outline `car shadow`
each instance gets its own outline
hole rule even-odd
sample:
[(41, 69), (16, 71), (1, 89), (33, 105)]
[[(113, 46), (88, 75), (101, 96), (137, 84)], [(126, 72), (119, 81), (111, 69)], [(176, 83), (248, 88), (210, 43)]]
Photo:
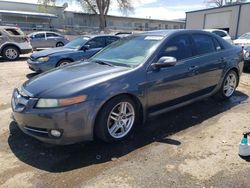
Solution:
[(26, 75), (27, 80), (28, 79), (30, 79), (38, 75), (39, 75), (39, 73), (33, 72)]
[(8, 61), (4, 59), (4, 58), (0, 56), (0, 63), (2, 63), (11, 62), (9, 63), (13, 62), (26, 61), (28, 60), (26, 59), (30, 58), (26, 56), (22, 56), (17, 59), (18, 60), (12, 61)]
[(10, 147), (15, 156), (23, 162), (36, 168), (50, 172), (64, 172), (97, 164), (105, 163), (110, 161), (114, 158), (118, 158), (126, 155), (153, 142), (158, 142), (170, 145), (181, 146), (181, 140), (175, 140), (169, 137), (173, 134), (188, 128), (194, 126), (227, 110), (242, 103), (248, 99), (248, 96), (241, 92), (237, 91), (233, 97), (228, 101), (218, 102), (211, 98), (206, 99), (176, 110), (166, 113), (148, 121), (144, 126), (138, 129), (131, 135), (129, 139), (119, 143), (108, 144), (99, 141), (95, 141), (87, 143), (82, 143), (65, 146), (56, 146), (43, 143), (23, 133), (17, 126), (16, 122), (11, 122), (9, 126), (10, 134), (8, 141)]

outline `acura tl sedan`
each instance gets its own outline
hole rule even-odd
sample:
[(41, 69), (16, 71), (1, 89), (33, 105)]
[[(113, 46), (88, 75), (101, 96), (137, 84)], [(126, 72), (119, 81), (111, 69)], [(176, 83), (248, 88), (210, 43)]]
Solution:
[(148, 118), (191, 103), (213, 95), (217, 96), (221, 99), (228, 99), (235, 93), (243, 67), (243, 53), (241, 48), (230, 44), (217, 35), (203, 31), (183, 30), (167, 30), (150, 32), (129, 36), (115, 42), (108, 46), (88, 60), (64, 66), (42, 74), (24, 83), (20, 89), (14, 89), (12, 101), (13, 116), (21, 130), (25, 133), (47, 143), (60, 144), (70, 144), (82, 141), (89, 141), (96, 138), (108, 142), (124, 140), (132, 131), (136, 125), (143, 125)]
[(44, 72), (59, 66), (63, 66), (70, 63), (83, 59), (87, 59), (89, 58), (98, 52), (103, 48), (108, 45), (117, 40), (121, 38), (117, 36), (107, 35), (98, 35), (96, 36), (83, 36), (75, 39), (67, 44), (63, 47), (54, 48), (41, 51), (33, 53), (27, 61), (29, 68), (34, 71), (40, 73), (40, 72)]

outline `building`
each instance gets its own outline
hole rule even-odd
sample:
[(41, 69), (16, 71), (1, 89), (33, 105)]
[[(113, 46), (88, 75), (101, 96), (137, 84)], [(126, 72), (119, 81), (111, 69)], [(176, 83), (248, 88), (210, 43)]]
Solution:
[(207, 9), (188, 12), (186, 12), (186, 28), (189, 29), (211, 29), (213, 28), (227, 30), (232, 38), (237, 38), (241, 35), (247, 32), (250, 32), (250, 26), (249, 22), (250, 18), (250, 3), (242, 3), (244, 4), (230, 5), (218, 8), (213, 8)]
[[(75, 31), (96, 31), (99, 27), (99, 20), (97, 15), (91, 14), (68, 11), (65, 10), (66, 6), (49, 6), (45, 10), (42, 5), (35, 4), (14, 2), (6, 1), (0, 1), (0, 25), (17, 25), (25, 30), (38, 30), (59, 29), (63, 29)], [(175, 20), (171, 21), (137, 18), (114, 16), (107, 16), (107, 20), (106, 24), (108, 29), (115, 30), (127, 30), (131, 31), (136, 30), (143, 30), (166, 29), (183, 29), (185, 26), (185, 21)]]

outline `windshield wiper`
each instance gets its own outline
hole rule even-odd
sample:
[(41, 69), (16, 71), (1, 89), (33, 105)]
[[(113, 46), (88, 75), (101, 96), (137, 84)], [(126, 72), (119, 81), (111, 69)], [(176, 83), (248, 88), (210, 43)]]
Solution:
[(99, 60), (93, 60), (94, 62), (102, 65), (115, 66), (113, 64)]

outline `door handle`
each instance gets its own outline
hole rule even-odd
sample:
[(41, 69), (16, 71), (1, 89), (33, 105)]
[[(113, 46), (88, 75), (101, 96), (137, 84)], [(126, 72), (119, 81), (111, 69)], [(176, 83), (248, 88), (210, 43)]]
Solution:
[(190, 71), (195, 71), (200, 67), (198, 66), (192, 66), (187, 69)]

